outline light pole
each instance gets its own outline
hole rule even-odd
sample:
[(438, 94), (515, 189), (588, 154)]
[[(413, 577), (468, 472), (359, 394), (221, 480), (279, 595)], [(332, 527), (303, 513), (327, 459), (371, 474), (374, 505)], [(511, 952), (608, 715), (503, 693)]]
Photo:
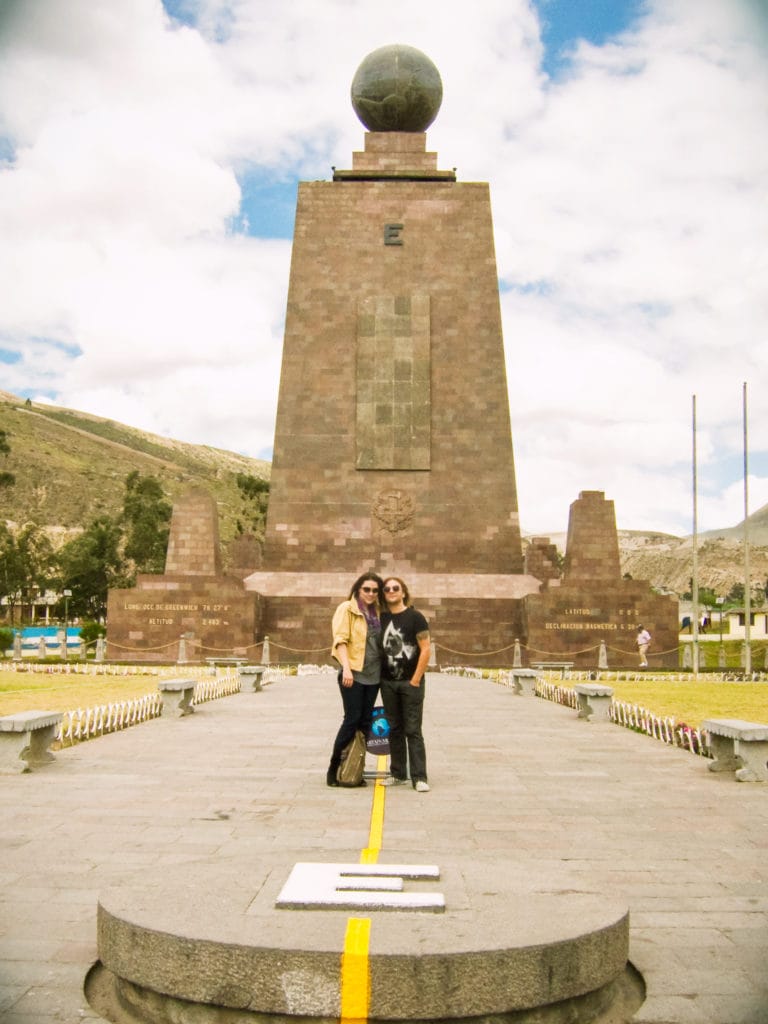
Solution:
[(719, 628), (720, 638), (719, 645), (718, 664), (720, 668), (725, 667), (725, 661), (723, 645), (723, 606), (725, 601), (725, 597), (717, 597), (716, 602), (719, 612)]
[(63, 658), (66, 660), (68, 656), (68, 600), (72, 595), (72, 591), (66, 588), (63, 592), (65, 603), (64, 628)]

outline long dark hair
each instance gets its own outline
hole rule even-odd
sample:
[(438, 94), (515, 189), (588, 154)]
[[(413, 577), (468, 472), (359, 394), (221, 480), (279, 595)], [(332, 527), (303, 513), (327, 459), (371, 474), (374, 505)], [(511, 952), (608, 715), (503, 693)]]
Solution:
[[(383, 584), (382, 579), (375, 573), (369, 572), (360, 576), (352, 586), (349, 596), (349, 600), (356, 602), (369, 624), (378, 626), (380, 621), (379, 617), (382, 605)], [(365, 605), (360, 599), (360, 590), (363, 584), (369, 580), (378, 586), (378, 594), (375, 604), (370, 606)]]

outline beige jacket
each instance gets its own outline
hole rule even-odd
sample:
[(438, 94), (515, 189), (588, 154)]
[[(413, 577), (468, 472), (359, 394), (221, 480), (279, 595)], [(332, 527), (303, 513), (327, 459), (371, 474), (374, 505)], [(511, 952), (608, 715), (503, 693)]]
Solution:
[(367, 623), (355, 600), (351, 599), (343, 602), (337, 607), (332, 620), (332, 632), (333, 636), (331, 654), (335, 660), (340, 661), (335, 650), (339, 644), (346, 644), (349, 663), (351, 671), (360, 671), (363, 667), (365, 656), (367, 636)]

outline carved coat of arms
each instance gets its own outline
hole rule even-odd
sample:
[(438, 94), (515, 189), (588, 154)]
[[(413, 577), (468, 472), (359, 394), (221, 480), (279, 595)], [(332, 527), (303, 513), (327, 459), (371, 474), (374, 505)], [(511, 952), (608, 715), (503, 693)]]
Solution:
[(405, 530), (411, 525), (415, 512), (415, 504), (412, 498), (405, 492), (398, 490), (380, 492), (372, 505), (372, 514), (387, 531), (393, 534)]

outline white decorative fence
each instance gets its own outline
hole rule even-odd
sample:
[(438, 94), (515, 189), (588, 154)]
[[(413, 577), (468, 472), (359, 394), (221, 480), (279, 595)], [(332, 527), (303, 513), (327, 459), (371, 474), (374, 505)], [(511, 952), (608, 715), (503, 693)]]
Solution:
[[(638, 705), (614, 699), (611, 703), (610, 717), (615, 724), (646, 734), (669, 745), (676, 746), (701, 756), (710, 757), (709, 749), (702, 732), (682, 723), (677, 724), (675, 718), (670, 716), (660, 716)], [(536, 684), (536, 694), (542, 698), (574, 708), (578, 706), (577, 695), (573, 689), (540, 680)]]
[[(159, 692), (152, 692), (138, 698), (113, 702), (90, 708), (65, 712), (56, 739), (61, 746), (70, 746), (76, 743), (121, 730), (161, 716), (162, 700)], [(196, 705), (240, 692), (241, 684), (237, 670), (229, 669), (217, 677), (210, 677), (208, 668), (184, 666), (184, 676), (200, 677), (195, 687), (192, 703)], [(266, 668), (262, 678), (262, 685), (270, 684), (290, 674), (290, 669)], [(165, 676), (178, 676), (180, 670), (176, 667), (154, 670), (151, 674)]]
[(240, 692), (241, 686), (240, 678), (236, 671), (231, 670), (220, 676), (201, 679), (195, 686), (192, 704), (196, 705)]
[(169, 665), (163, 666), (125, 665), (106, 663), (60, 663), (52, 664), (13, 662), (5, 661), (2, 666), (3, 672), (28, 673), (52, 675), (77, 675), (118, 677), (145, 676), (178, 676), (181, 670), (187, 676), (194, 677), (211, 674), (211, 668), (206, 666), (186, 666)]
[(702, 731), (694, 729), (682, 723), (677, 724), (675, 718), (670, 716), (659, 716), (639, 706), (613, 699), (611, 709), (611, 718), (617, 724), (648, 735), (665, 743), (686, 749), (695, 754), (707, 757), (711, 756)]
[(574, 689), (542, 680), (538, 680), (536, 684), (535, 691), (536, 695), (553, 702), (565, 705), (574, 709), (578, 708), (578, 701), (576, 693)]
[(294, 667), (283, 667), (273, 666), (266, 668), (262, 676), (262, 686), (272, 683), (298, 673)]
[(133, 699), (86, 709), (76, 709), (65, 713), (55, 740), (62, 746), (70, 746), (78, 742), (123, 729), (159, 716), (161, 711), (161, 698), (158, 691)]

